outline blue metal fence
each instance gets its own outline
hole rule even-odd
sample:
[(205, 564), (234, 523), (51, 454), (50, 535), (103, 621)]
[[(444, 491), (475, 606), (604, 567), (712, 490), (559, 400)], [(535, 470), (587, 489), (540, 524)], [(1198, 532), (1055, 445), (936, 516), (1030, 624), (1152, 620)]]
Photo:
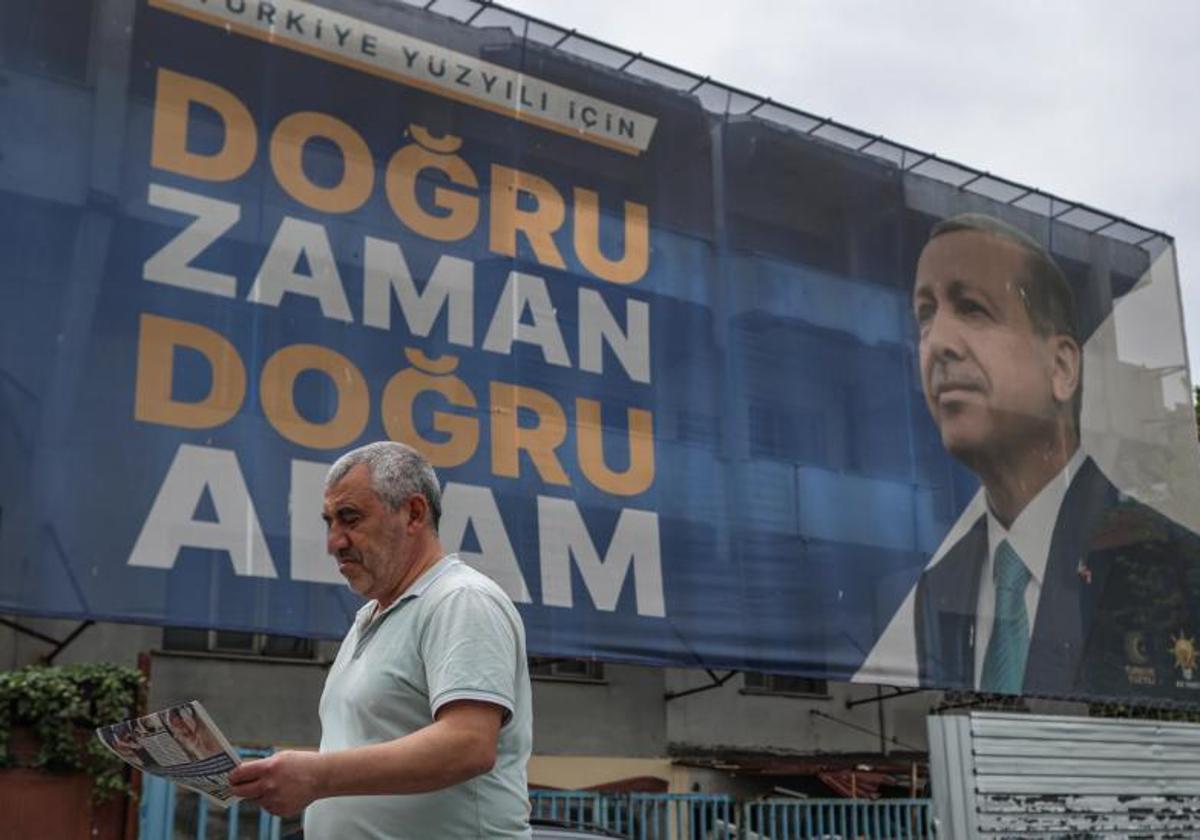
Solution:
[(736, 803), (732, 796), (676, 793), (650, 794), (609, 794), (589, 792), (536, 790), (530, 793), (532, 818), (551, 820), (574, 826), (601, 828), (623, 837), (639, 840), (675, 840), (679, 838), (701, 838), (708, 840), (734, 840)]
[(813, 838), (884, 840), (926, 840), (933, 837), (930, 799), (849, 800), (845, 799), (805, 800), (788, 799), (751, 802), (742, 804), (739, 840), (809, 840)]
[(531, 806), (531, 817), (539, 819), (550, 820), (574, 826), (595, 826), (605, 828), (609, 828), (609, 819), (604, 803), (604, 795), (596, 792), (576, 791), (550, 791), (536, 790), (530, 792)]
[(690, 840), (697, 837), (706, 840), (734, 840), (735, 836), (733, 823), (736, 804), (732, 796), (693, 794), (668, 794), (632, 794), (629, 799), (630, 815), (630, 828), (638, 833), (631, 832), (627, 835), (642, 840)]
[[(139, 808), (139, 839), (144, 840), (174, 840), (179, 837), (193, 837), (199, 840), (222, 837), (232, 840), (249, 837), (258, 840), (281, 840), (281, 820), (260, 809), (241, 803), (236, 803), (227, 808), (212, 806), (206, 798), (177, 786), (164, 778), (143, 774), (142, 793)], [(259, 758), (271, 753), (264, 750), (238, 749), (243, 758)]]
[[(632, 794), (537, 790), (530, 793), (532, 816), (569, 825), (602, 829), (631, 840), (927, 840), (932, 838), (930, 799), (882, 800), (772, 800), (738, 803), (732, 796), (676, 793)], [(174, 840), (182, 837), (269, 840), (281, 840), (282, 820), (243, 802), (224, 809), (211, 806), (205, 799), (158, 777), (144, 776), (140, 812), (140, 837), (144, 840)], [(269, 753), (259, 750), (240, 750), (243, 757), (259, 757)]]
[(685, 794), (606, 794), (589, 792), (540, 790), (531, 792), (532, 816), (576, 826), (601, 828), (633, 840), (864, 840), (928, 840), (933, 837), (929, 799), (864, 800), (828, 799), (817, 800), (787, 799), (746, 802), (739, 807), (733, 797), (721, 795)]

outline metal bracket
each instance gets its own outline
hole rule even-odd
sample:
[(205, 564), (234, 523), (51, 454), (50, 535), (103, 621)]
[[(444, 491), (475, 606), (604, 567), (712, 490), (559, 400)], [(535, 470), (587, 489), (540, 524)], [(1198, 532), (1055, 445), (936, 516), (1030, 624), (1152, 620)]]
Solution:
[(881, 738), (881, 742), (892, 744), (913, 752), (921, 752), (920, 748), (901, 741), (894, 736), (889, 737), (878, 731), (846, 721), (816, 709), (809, 709), (809, 716), (816, 717), (832, 722), (859, 732)]
[(39, 632), (6, 618), (0, 617), (0, 623), (18, 632), (53, 646), (53, 650), (39, 658), (46, 664), (51, 664), (55, 658), (73, 642), (89, 627), (96, 623), (92, 620), (86, 620), (82, 622), (69, 634), (61, 640)]
[(712, 681), (712, 683), (678, 692), (666, 692), (663, 699), (668, 702), (675, 699), (703, 692), (723, 686), (730, 679), (740, 671), (732, 670), (722, 677), (718, 677), (713, 670), (706, 668), (705, 670)]
[(883, 688), (890, 688), (893, 693), (874, 697), (845, 701), (845, 708), (850, 709), (860, 705), (875, 703), (879, 703), (921, 692), (927, 690), (919, 688), (903, 689), (890, 686), (884, 686)]

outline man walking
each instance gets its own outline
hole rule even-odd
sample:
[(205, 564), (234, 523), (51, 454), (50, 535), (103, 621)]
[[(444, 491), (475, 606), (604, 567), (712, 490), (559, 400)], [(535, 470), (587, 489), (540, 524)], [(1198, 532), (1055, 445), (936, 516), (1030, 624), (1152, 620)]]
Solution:
[(523, 625), (516, 609), (497, 584), (442, 550), (437, 532), (441, 493), (432, 467), (411, 446), (378, 441), (340, 457), (327, 476), (324, 503), (328, 550), (352, 589), (369, 601), (358, 613), (331, 668), (320, 703), (322, 735), (319, 753), (288, 751), (242, 765), (231, 774), (234, 794), (255, 801), (274, 814), (291, 814), (305, 808), (305, 837), (320, 838), (529, 838), (526, 766), (531, 750), (531, 704)]

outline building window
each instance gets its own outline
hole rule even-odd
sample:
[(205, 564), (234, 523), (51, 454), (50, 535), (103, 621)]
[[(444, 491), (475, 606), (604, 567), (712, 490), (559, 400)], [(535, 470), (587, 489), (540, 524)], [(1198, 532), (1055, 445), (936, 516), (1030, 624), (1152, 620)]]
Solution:
[(827, 680), (757, 672), (743, 672), (743, 693), (748, 694), (814, 698), (829, 698)]
[(587, 659), (556, 658), (542, 657), (529, 657), (529, 666), (531, 678), (536, 680), (599, 683), (605, 682), (603, 662)]
[(284, 635), (179, 627), (163, 627), (162, 647), (164, 651), (226, 654), (308, 660), (315, 659), (317, 643), (312, 639)]
[(8, 69), (82, 83), (87, 82), (89, 49), (92, 38), (92, 12), (89, 6), (72, 0), (13, 0), (4, 4), (4, 27), (0, 28), (0, 63)]

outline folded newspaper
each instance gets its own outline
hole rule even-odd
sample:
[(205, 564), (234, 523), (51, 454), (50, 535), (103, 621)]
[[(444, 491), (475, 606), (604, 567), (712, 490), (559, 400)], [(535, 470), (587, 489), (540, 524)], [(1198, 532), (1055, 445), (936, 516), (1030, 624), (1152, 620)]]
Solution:
[(216, 804), (227, 805), (237, 800), (230, 792), (229, 773), (242, 760), (198, 701), (190, 701), (145, 716), (97, 728), (96, 735), (118, 757), (143, 772), (162, 777), (204, 795)]

